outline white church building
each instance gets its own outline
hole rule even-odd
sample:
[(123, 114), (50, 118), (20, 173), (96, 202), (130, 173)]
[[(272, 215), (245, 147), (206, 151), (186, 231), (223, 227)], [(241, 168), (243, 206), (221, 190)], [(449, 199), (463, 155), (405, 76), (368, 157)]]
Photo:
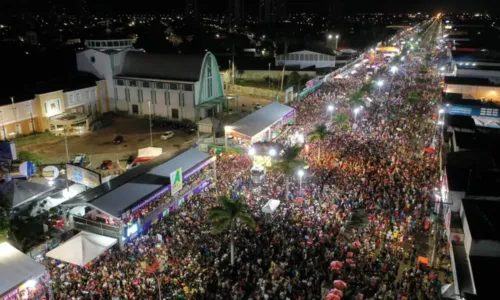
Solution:
[(224, 98), (223, 84), (215, 56), (209, 52), (202, 55), (170, 54), (157, 54), (131, 48), (131, 40), (127, 39), (113, 40), (98, 40), (86, 41), (87, 49), (77, 53), (77, 62), (78, 70), (92, 73), (101, 79), (106, 79), (109, 106), (110, 110), (126, 112), (131, 115), (141, 116), (150, 114), (176, 120), (188, 119), (195, 122), (207, 117), (210, 117), (221, 111)]

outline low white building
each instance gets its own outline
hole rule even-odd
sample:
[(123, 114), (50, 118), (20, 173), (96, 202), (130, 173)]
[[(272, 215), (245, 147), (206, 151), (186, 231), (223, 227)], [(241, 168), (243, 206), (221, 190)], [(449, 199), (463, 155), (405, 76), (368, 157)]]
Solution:
[(291, 52), (284, 54), (277, 55), (275, 61), (275, 66), (298, 66), (302, 69), (310, 67), (321, 68), (335, 68), (336, 65), (341, 64), (343, 65), (350, 60), (344, 56), (336, 58), (334, 55), (326, 53), (315, 52), (307, 50), (300, 50), (302, 51)]

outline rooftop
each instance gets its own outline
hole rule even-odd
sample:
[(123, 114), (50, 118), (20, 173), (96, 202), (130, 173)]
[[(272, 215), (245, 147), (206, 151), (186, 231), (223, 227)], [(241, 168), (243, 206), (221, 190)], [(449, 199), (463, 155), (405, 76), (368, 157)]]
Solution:
[(495, 169), (485, 170), (473, 169), (469, 177), (468, 186), (466, 192), (466, 196), (475, 196), (496, 197), (500, 197), (500, 171)]
[(470, 256), (469, 259), (476, 292), (480, 299), (491, 299), (492, 295), (498, 294), (498, 281), (496, 276), (492, 276), (492, 270), (500, 270), (500, 258), (496, 257), (486, 257)]
[(445, 117), (445, 123), (449, 126), (464, 129), (475, 131), (476, 127), (474, 121), (471, 116), (455, 115), (446, 114)]
[(452, 51), (452, 56), (454, 61), (463, 62), (481, 62), (500, 63), (500, 56), (498, 53), (494, 52), (483, 51), (479, 50), (481, 51)]
[(36, 279), (45, 273), (45, 267), (32, 259), (6, 242), (0, 244), (0, 297), (5, 295), (30, 279)]
[(65, 203), (65, 205), (74, 205), (87, 203), (99, 210), (103, 211), (113, 217), (120, 218), (125, 211), (145, 198), (156, 192), (162, 188), (170, 184), (170, 174), (178, 168), (182, 168), (183, 176), (188, 176), (188, 171), (193, 169), (197, 166), (202, 164), (211, 158), (210, 155), (195, 149), (189, 149), (173, 157), (165, 153), (156, 158), (117, 177), (93, 189), (78, 195), (72, 199)]
[(205, 57), (208, 53), (204, 55), (176, 54), (160, 54), (135, 51), (128, 51), (126, 54), (124, 64), (121, 73), (115, 77), (125, 77), (170, 80), (193, 82), (199, 81), (202, 68), (202, 64)]
[(471, 234), (472, 240), (489, 240), (500, 241), (500, 218), (498, 218), (498, 214), (500, 211), (500, 201), (483, 200), (463, 198), (462, 202), (464, 211)]
[(446, 84), (468, 85), (481, 86), (494, 86), (495, 84), (490, 81), (490, 80), (486, 78), (468, 77), (467, 77), (446, 76), (445, 75), (445, 80), (444, 80)]
[(288, 114), (289, 114), (296, 110), (292, 107), (278, 103), (279, 102), (274, 102), (241, 119), (230, 126), (235, 131), (249, 137), (253, 137), (267, 128), (280, 120)]
[(0, 105), (11, 104), (10, 96), (14, 97), (16, 102), (20, 102), (33, 99), (38, 94), (42, 94), (62, 90), (65, 92), (70, 91), (87, 88), (94, 86), (99, 79), (93, 74), (85, 72), (72, 72), (70, 73), (64, 74), (64, 76), (53, 77), (38, 81), (30, 82), (24, 82), (25, 84), (22, 88), (14, 91), (13, 90), (11, 95), (7, 94), (0, 95)]

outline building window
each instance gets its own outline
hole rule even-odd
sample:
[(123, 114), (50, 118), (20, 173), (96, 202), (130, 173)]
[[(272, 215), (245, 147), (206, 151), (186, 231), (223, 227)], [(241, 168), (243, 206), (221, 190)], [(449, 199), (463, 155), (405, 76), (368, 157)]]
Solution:
[(171, 83), (169, 88), (172, 90), (178, 90), (178, 84), (174, 83)]
[(153, 104), (157, 104), (156, 97), (156, 92), (155, 90), (151, 90), (151, 101)]
[(77, 101), (80, 102), (81, 100), (81, 94), (79, 93), (77, 93)]
[(34, 132), (35, 131), (34, 128), (34, 124), (33, 120), (30, 120), (29, 125), (29, 130), (30, 132)]
[(138, 99), (138, 102), (141, 103), (142, 103), (142, 90), (140, 89), (137, 90), (138, 96), (137, 95)]
[(142, 87), (147, 88), (151, 87), (150, 86), (150, 82), (146, 81), (143, 81), (142, 83)]
[(137, 85), (137, 82), (134, 80), (129, 80), (129, 86), (134, 87), (138, 86)]
[(165, 98), (165, 105), (169, 106), (170, 104), (170, 93), (167, 91), (165, 91), (165, 96), (164, 94)]
[(164, 85), (163, 82), (159, 82), (155, 83), (157, 89), (164, 89)]
[(117, 79), (116, 81), (116, 85), (122, 86), (125, 85), (124, 82), (125, 81), (121, 79)]
[(125, 93), (126, 102), (130, 102), (130, 91), (131, 90), (127, 89), (126, 88)]
[(189, 84), (184, 84), (184, 90), (187, 91), (193, 91), (193, 85)]
[(139, 113), (139, 106), (137, 104), (133, 104), (132, 107), (132, 113), (136, 115)]
[(173, 107), (172, 112), (172, 118), (174, 119), (178, 119), (179, 117), (179, 113), (178, 109), (174, 109)]
[(22, 131), (21, 124), (16, 124), (16, 133), (17, 135), (21, 135), (22, 133)]
[(86, 91), (86, 100), (90, 100), (90, 91)]

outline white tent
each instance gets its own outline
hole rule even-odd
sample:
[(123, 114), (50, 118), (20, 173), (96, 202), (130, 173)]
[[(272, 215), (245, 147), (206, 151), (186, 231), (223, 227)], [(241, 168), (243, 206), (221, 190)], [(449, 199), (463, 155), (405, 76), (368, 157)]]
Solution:
[(262, 208), (262, 212), (265, 213), (271, 214), (275, 212), (280, 203), (280, 201), (276, 199), (270, 199)]
[(113, 246), (117, 241), (117, 239), (86, 232), (81, 232), (61, 245), (47, 253), (46, 256), (76, 265), (83, 266), (87, 264), (103, 253), (105, 251)]
[(45, 273), (45, 267), (32, 259), (6, 242), (0, 243), (0, 298), (10, 291), (31, 280), (35, 280)]
[(162, 154), (162, 148), (154, 147), (147, 147), (138, 150), (138, 156), (139, 158), (146, 157), (156, 157)]

